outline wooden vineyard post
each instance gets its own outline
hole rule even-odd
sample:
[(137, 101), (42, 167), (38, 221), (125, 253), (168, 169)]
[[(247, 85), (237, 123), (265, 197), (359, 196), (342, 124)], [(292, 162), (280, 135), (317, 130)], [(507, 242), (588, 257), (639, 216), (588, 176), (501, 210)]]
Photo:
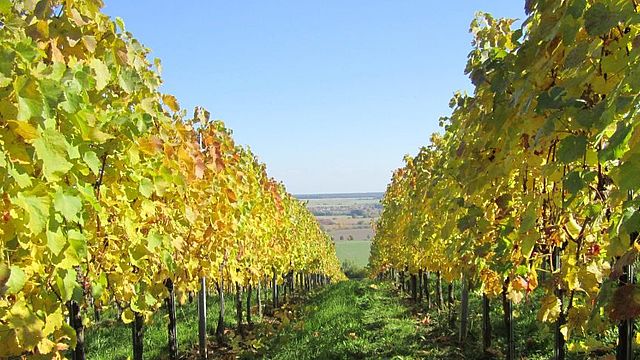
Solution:
[(275, 271), (274, 272), (272, 279), (272, 294), (273, 308), (275, 309), (279, 307), (278, 300), (278, 296), (277, 277)]
[[(616, 348), (616, 360), (632, 360), (634, 356), (633, 348), (634, 336), (633, 337), (634, 329), (634, 319), (628, 319), (618, 323), (618, 344)], [(619, 279), (619, 285), (623, 286), (635, 283), (634, 282), (634, 268), (633, 264), (623, 266), (623, 273)], [(633, 247), (638, 238), (638, 232), (630, 233), (630, 246)], [(628, 200), (633, 200), (633, 193), (630, 191), (628, 195)]]
[(293, 295), (295, 290), (295, 272), (292, 270), (289, 275), (289, 281), (290, 291), (290, 295), (293, 299)]
[(308, 274), (304, 274), (303, 277), (304, 287), (306, 292), (308, 293), (310, 291), (309, 278), (308, 279), (309, 275)]
[(483, 349), (486, 354), (491, 347), (492, 338), (492, 331), (490, 313), (490, 301), (487, 295), (483, 293), (483, 305), (482, 320), (483, 322), (482, 326), (483, 344)]
[(411, 294), (412, 300), (414, 303), (417, 302), (417, 275), (412, 273), (410, 276), (410, 280)]
[(219, 312), (218, 321), (216, 329), (216, 338), (218, 343), (221, 344), (223, 343), (224, 327), (225, 302), (224, 295), (224, 283), (221, 277), (216, 286), (218, 292), (219, 306)]
[(461, 303), (460, 324), (460, 328), (459, 341), (462, 345), (465, 343), (468, 331), (469, 299), (469, 282), (467, 278), (463, 276), (462, 280)]
[(417, 300), (418, 302), (422, 302), (423, 296), (423, 271), (421, 268), (418, 273), (417, 280)]
[(94, 320), (96, 323), (100, 321), (101, 317), (100, 308), (96, 305), (95, 300), (93, 296), (90, 297), (91, 306), (93, 307), (94, 319)]
[(246, 321), (248, 326), (252, 326), (251, 310), (251, 306), (252, 286), (250, 283), (247, 287), (246, 294)]
[[(556, 288), (555, 293), (561, 304), (560, 308), (561, 310), (555, 325), (554, 346), (554, 360), (564, 360), (566, 356), (565, 351), (565, 340), (561, 330), (562, 327), (565, 323), (565, 317), (563, 309), (563, 290), (560, 288)], [(553, 268), (554, 272), (560, 271), (561, 265), (561, 250), (559, 247), (555, 247), (552, 254)]]
[(169, 294), (166, 300), (167, 311), (169, 316), (168, 329), (168, 344), (169, 360), (178, 360), (177, 335), (176, 306), (175, 301), (175, 294), (174, 285), (171, 279), (166, 279), (165, 284)]
[(236, 289), (235, 298), (236, 308), (237, 332), (239, 335), (244, 336), (243, 317), (242, 291), (242, 285), (241, 287), (237, 281), (234, 288)]
[(132, 324), (132, 329), (133, 351), (133, 360), (143, 360), (143, 353), (144, 319), (141, 314), (136, 312), (134, 320)]
[(447, 287), (447, 305), (449, 313), (449, 327), (452, 329), (456, 328), (455, 327), (455, 318), (456, 316), (454, 307), (453, 282), (450, 282)]
[(432, 305), (432, 301), (431, 299), (429, 287), (430, 277), (430, 272), (426, 271), (424, 274), (423, 286), (427, 304), (427, 308), (431, 310)]
[(262, 289), (261, 281), (259, 281), (258, 280), (256, 289), (257, 313), (259, 318), (262, 318), (263, 313), (262, 310), (261, 287)]
[(438, 309), (442, 309), (443, 303), (444, 302), (443, 295), (442, 286), (441, 273), (439, 270), (436, 275), (436, 302)]
[(68, 302), (69, 318), (69, 324), (76, 332), (76, 336), (77, 340), (75, 349), (73, 349), (72, 356), (72, 360), (85, 360), (86, 356), (85, 354), (84, 339), (84, 327), (82, 323), (82, 319), (78, 302), (72, 300)]
[(198, 296), (198, 304), (199, 326), (199, 349), (200, 359), (207, 359), (206, 328), (206, 281), (204, 277), (200, 277), (200, 290)]
[(506, 360), (515, 360), (515, 350), (514, 333), (513, 320), (512, 301), (508, 297), (508, 289), (509, 279), (507, 279), (504, 284), (502, 293), (503, 301), (504, 318), (505, 326), (507, 330), (506, 334), (507, 336), (507, 349)]
[(282, 276), (283, 283), (282, 287), (283, 297), (283, 303), (287, 304), (288, 284), (288, 277), (286, 274)]

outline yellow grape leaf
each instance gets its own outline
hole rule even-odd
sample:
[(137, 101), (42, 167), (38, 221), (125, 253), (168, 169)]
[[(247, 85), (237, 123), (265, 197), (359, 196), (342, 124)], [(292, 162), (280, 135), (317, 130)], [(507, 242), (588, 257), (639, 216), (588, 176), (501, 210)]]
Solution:
[(90, 62), (91, 69), (95, 72), (96, 86), (96, 90), (100, 91), (104, 89), (108, 85), (111, 75), (108, 68), (103, 61), (94, 57)]
[(43, 336), (43, 332), (44, 322), (30, 310), (24, 300), (20, 299), (10, 309), (4, 319), (7, 324), (15, 330), (17, 342), (27, 349), (31, 349), (35, 347)]
[(72, 164), (67, 159), (67, 157), (69, 146), (63, 134), (54, 129), (47, 129), (42, 131), (39, 137), (32, 142), (35, 149), (36, 156), (42, 161), (42, 165), (44, 176), (50, 181), (56, 181), (64, 174), (72, 168)]
[(37, 345), (38, 352), (41, 354), (48, 354), (52, 353), (54, 349), (57, 349), (56, 343), (52, 341), (47, 338), (44, 338), (40, 340), (40, 341)]
[(162, 99), (165, 105), (167, 105), (172, 111), (177, 112), (181, 109), (178, 102), (176, 98), (172, 95), (164, 94), (163, 96), (162, 94)]
[(561, 301), (553, 294), (548, 294), (541, 299), (540, 309), (537, 317), (539, 321), (546, 322), (555, 322), (560, 314), (561, 308)]
[(27, 223), (27, 227), (35, 236), (44, 230), (49, 218), (49, 209), (50, 201), (48, 197), (34, 195), (22, 193), (18, 193), (15, 204), (24, 209), (30, 221)]
[(121, 318), (124, 324), (128, 324), (134, 321), (135, 317), (135, 315), (131, 309), (129, 308), (125, 308), (121, 315)]
[(34, 127), (27, 121), (8, 120), (7, 122), (12, 125), (12, 129), (21, 137), (27, 142), (29, 143), (33, 140), (39, 137), (38, 130)]
[(48, 336), (58, 329), (61, 328), (65, 321), (61, 308), (58, 308), (56, 311), (46, 316), (46, 322), (45, 326), (43, 330), (43, 335)]

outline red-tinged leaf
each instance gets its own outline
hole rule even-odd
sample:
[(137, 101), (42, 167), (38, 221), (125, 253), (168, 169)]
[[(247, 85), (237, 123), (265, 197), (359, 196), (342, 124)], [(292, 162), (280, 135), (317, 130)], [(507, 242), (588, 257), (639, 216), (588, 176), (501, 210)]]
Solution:
[(201, 179), (204, 177), (204, 174), (206, 167), (202, 158), (200, 157), (199, 156), (196, 160), (194, 165), (195, 169), (195, 174), (196, 178)]
[(237, 201), (237, 196), (235, 192), (232, 189), (228, 188), (224, 190), (226, 191), (225, 192), (229, 201), (232, 203), (238, 202)]
[(621, 276), (623, 272), (625, 267), (634, 263), (636, 259), (638, 254), (638, 250), (634, 247), (629, 250), (616, 261), (614, 265), (610, 275), (610, 279), (613, 280), (617, 279)]
[(162, 140), (155, 136), (151, 136), (149, 137), (140, 139), (138, 142), (139, 147), (142, 152), (146, 154), (151, 155), (155, 154), (155, 153), (163, 151), (163, 147)]
[(615, 291), (609, 312), (610, 318), (615, 321), (622, 321), (634, 318), (640, 316), (640, 290), (636, 285), (628, 284), (619, 288)]

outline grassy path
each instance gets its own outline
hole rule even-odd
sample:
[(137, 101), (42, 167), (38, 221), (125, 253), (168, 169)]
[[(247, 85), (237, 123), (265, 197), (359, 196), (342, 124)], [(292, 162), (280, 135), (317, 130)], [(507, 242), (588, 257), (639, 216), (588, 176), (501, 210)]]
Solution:
[[(457, 340), (457, 321), (452, 325), (449, 317), (460, 305), (456, 302), (452, 313), (447, 309), (426, 311), (424, 304), (416, 306), (393, 289), (391, 282), (375, 282), (364, 280), (337, 283), (294, 299), (293, 304), (286, 304), (274, 312), (269, 305), (265, 309), (266, 316), (261, 319), (254, 317), (255, 324), (244, 338), (235, 335), (234, 307), (231, 296), (226, 307), (226, 345), (218, 346), (213, 335), (218, 310), (216, 297), (208, 298), (208, 327), (210, 359), (277, 359), (281, 360), (328, 359), (454, 359), (483, 360), (503, 357), (505, 330), (502, 321), (501, 307), (497, 302), (492, 305), (492, 320), (494, 347), (490, 354), (484, 355), (481, 346), (481, 329), (480, 298), (475, 296), (470, 299), (470, 331), (466, 347), (461, 348)], [(131, 353), (131, 326), (124, 325), (110, 316), (88, 331), (87, 341), (88, 359), (126, 359)], [(535, 320), (536, 305), (526, 301), (517, 308), (516, 333), (518, 359), (539, 360), (548, 358), (552, 334), (548, 328), (540, 327)], [(183, 359), (197, 359), (197, 307), (194, 303), (178, 307), (178, 328), (179, 346)], [(145, 360), (166, 360), (166, 314), (160, 310), (145, 329)], [(585, 357), (570, 356), (577, 359)]]
[(366, 281), (350, 281), (339, 283), (319, 292), (316, 296), (306, 302), (298, 320), (294, 320), (275, 337), (265, 341), (265, 348), (258, 354), (244, 354), (245, 359), (259, 358), (303, 360), (304, 359), (398, 359), (431, 358), (437, 354), (424, 352), (426, 328), (421, 326), (409, 309), (392, 291), (388, 284), (376, 284)]
[[(491, 314), (493, 333), (493, 346), (489, 354), (484, 354), (481, 346), (481, 299), (477, 296), (470, 297), (470, 330), (466, 346), (462, 349), (457, 340), (456, 310), (459, 306), (457, 300), (451, 312), (447, 307), (439, 311), (435, 308), (427, 312), (425, 304), (412, 305), (405, 295), (401, 296), (389, 282), (375, 282), (364, 280), (337, 283), (294, 299), (293, 304), (286, 304), (274, 312), (269, 305), (265, 309), (266, 316), (260, 320), (254, 316), (255, 324), (244, 338), (235, 335), (234, 305), (231, 297), (226, 307), (226, 341), (224, 346), (218, 346), (213, 335), (217, 309), (217, 298), (209, 297), (208, 324), (210, 359), (272, 359), (283, 360), (328, 359), (449, 359), (484, 360), (502, 358), (506, 331), (502, 319), (502, 310), (498, 300), (493, 302)], [(517, 359), (539, 360), (551, 358), (552, 327), (538, 325), (536, 318), (538, 299), (529, 299), (519, 305), (514, 313)], [(88, 331), (87, 340), (88, 360), (126, 359), (131, 353), (131, 328), (110, 317)], [(178, 334), (181, 359), (197, 359), (197, 308), (194, 303), (180, 306), (178, 310)], [(145, 328), (145, 360), (166, 360), (166, 314), (161, 310)], [(570, 353), (567, 359), (585, 359), (586, 354)]]

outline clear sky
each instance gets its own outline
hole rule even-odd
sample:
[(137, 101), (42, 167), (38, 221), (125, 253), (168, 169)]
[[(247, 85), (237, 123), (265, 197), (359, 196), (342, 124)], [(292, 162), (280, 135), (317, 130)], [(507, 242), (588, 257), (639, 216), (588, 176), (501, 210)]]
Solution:
[(463, 73), (472, 38), (467, 29), (477, 10), (487, 11), (498, 17), (524, 18), (524, 1), (512, 0), (481, 1), (377, 0), (231, 1), (105, 0), (107, 15), (123, 17), (128, 31), (153, 51), (151, 56), (162, 59), (164, 84), (163, 91), (177, 96), (182, 107), (191, 113), (195, 105), (202, 105), (233, 130), (236, 141), (249, 146), (267, 166), (269, 174), (284, 182), (291, 193), (322, 193), (384, 191), (393, 170), (402, 165), (403, 154), (414, 154), (421, 145), (427, 144), (430, 134), (438, 130), (438, 117), (451, 114), (447, 103), (456, 90), (471, 90), (470, 82)]

